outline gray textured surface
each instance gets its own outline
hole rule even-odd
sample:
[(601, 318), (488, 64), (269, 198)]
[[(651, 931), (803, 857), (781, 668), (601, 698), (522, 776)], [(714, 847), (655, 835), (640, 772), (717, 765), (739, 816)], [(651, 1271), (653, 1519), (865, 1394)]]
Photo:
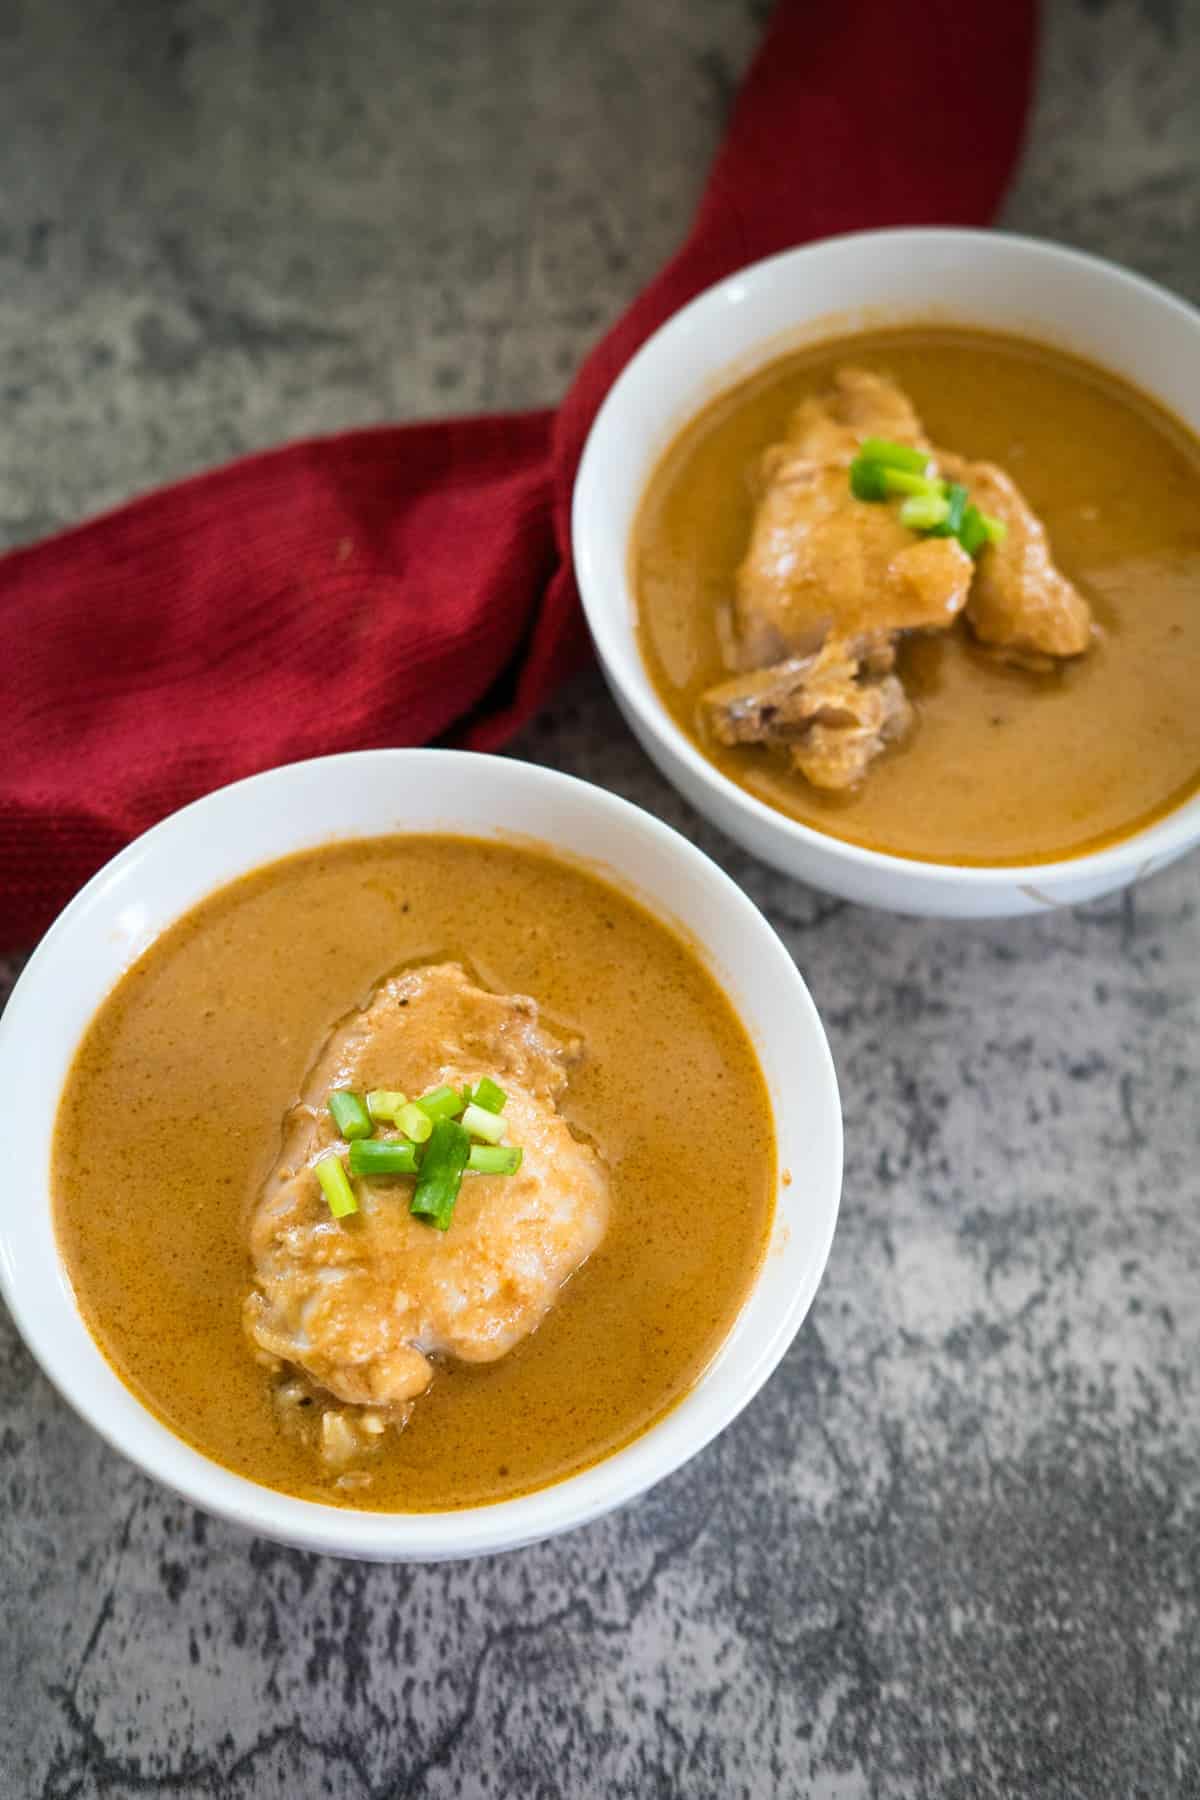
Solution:
[[(1027, 923), (951, 929), (858, 913), (768, 875), (700, 830), (787, 937), (825, 1014), (845, 1091), (848, 1161), (842, 1228), (813, 1316), (775, 1379), (734, 1430), (641, 1504), (568, 1540), (498, 1561), (419, 1571), (366, 1569), (253, 1544), (154, 1490), (66, 1412), (0, 1319), (0, 1795), (59, 1799), (165, 1793), (183, 1800), (387, 1796), (1168, 1796), (1200, 1793), (1200, 1223), (1196, 1100), (1200, 862), (1167, 872), (1130, 899)], [(0, 530), (13, 542), (228, 453), (348, 421), (553, 399), (581, 351), (680, 234), (761, 9), (733, 0), (318, 6), (315, 0), (15, 1), (0, 12), (0, 393)], [(1006, 222), (1114, 254), (1200, 298), (1200, 4), (1195, 0), (1059, 0), (1051, 6), (1034, 138)], [(528, 732), (518, 751), (596, 779), (694, 828), (630, 743), (596, 683), (584, 681)]]

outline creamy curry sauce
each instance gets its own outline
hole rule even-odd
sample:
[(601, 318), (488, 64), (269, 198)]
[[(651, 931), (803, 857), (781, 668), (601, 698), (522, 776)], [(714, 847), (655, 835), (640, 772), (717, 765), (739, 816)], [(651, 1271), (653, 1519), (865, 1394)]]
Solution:
[(917, 710), (917, 729), (876, 761), (862, 786), (847, 795), (820, 791), (758, 746), (701, 746), (723, 773), (778, 810), (833, 835), (891, 854), (964, 865), (1034, 862), (1078, 855), (1129, 834), (1188, 797), (1200, 775), (1200, 445), (1156, 404), (1097, 368), (1036, 344), (970, 331), (912, 328), (833, 342), (787, 357), (716, 400), (683, 430), (652, 478), (637, 522), (631, 551), (643, 654), (655, 686), (677, 723), (695, 737), (700, 693), (725, 675), (716, 622), (748, 543), (754, 503), (748, 472), (764, 448), (781, 437), (792, 409), (846, 363), (892, 376), (912, 399), (934, 443), (1007, 468), (1047, 527), (1055, 560), (1089, 600), (1100, 632), (1088, 653), (1046, 676), (1006, 666), (973, 645), (966, 629), (903, 641), (898, 669)]
[[(211, 897), (151, 946), (102, 1005), (78, 1050), (60, 1105), (53, 1159), (56, 1234), (80, 1306), (93, 1335), (124, 1382), (180, 1437), (240, 1474), (295, 1495), (379, 1510), (450, 1509), (515, 1496), (579, 1471), (640, 1434), (691, 1388), (729, 1329), (766, 1248), (776, 1182), (773, 1124), (763, 1077), (743, 1026), (691, 947), (629, 898), (583, 869), (525, 850), (439, 836), (335, 846), (269, 866)], [(251, 1209), (281, 1144), (281, 1125), (333, 1024), (393, 970), (449, 958), (463, 962), (489, 989), (534, 995), (552, 1026), (584, 1037), (587, 1055), (573, 1073), (562, 1110), (574, 1131), (595, 1144), (611, 1169), (612, 1209), (607, 1235), (533, 1335), (497, 1363), (441, 1365), (403, 1432), (389, 1434), (366, 1489), (345, 1494), (305, 1447), (281, 1434), (268, 1373), (250, 1356), (241, 1311), (252, 1281), (246, 1234)]]

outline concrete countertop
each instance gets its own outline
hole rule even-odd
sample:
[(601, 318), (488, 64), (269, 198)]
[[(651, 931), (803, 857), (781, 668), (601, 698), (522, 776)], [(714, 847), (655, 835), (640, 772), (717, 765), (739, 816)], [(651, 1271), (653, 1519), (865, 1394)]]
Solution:
[[(1200, 859), (1111, 902), (1018, 923), (953, 927), (887, 918), (834, 902), (762, 870), (697, 821), (645, 763), (594, 678), (561, 695), (514, 748), (620, 791), (694, 834), (768, 912), (794, 953), (825, 1016), (844, 1091), (848, 1163), (840, 1234), (812, 1316), (774, 1380), (731, 1431), (641, 1503), (568, 1539), (488, 1563), (377, 1569), (283, 1551), (208, 1520), (148, 1483), (66, 1410), (0, 1317), (0, 1795), (61, 1800), (148, 1794), (195, 1800), (498, 1796), (1149, 1796), (1200, 1795), (1200, 1205), (1196, 970), (1200, 965)], [(554, 401), (585, 349), (680, 237), (765, 8), (742, 0), (547, 0), (322, 6), (315, 0), (28, 1), (0, 19), (0, 392), (0, 541), (17, 544), (161, 481), (254, 447), (354, 422)], [(1004, 223), (1104, 252), (1200, 298), (1200, 0), (1055, 0), (1048, 8), (1035, 127)]]

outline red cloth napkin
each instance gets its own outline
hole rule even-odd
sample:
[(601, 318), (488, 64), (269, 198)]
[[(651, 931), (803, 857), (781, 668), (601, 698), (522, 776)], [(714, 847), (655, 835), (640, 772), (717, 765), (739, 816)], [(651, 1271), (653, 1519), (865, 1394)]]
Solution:
[(811, 238), (853, 229), (901, 224), (986, 222), (999, 201), (1019, 147), (1031, 82), (1035, 0), (981, 6), (934, 0), (898, 10), (893, 0), (782, 0), (743, 87), (692, 230), (682, 249), (588, 358), (557, 414), (540, 412), (354, 431), (252, 457), (164, 490), (0, 562), (0, 947), (31, 942), (83, 880), (130, 838), (180, 804), (235, 777), (317, 753), (443, 738), (485, 749), (501, 744), (587, 652), (569, 559), (569, 499), (582, 444), (605, 391), (639, 344), (682, 303), (738, 266)]

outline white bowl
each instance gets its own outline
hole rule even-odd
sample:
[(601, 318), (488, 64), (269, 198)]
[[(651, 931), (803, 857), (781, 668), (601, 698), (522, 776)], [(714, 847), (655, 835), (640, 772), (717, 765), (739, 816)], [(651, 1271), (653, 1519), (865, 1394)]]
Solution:
[(1122, 887), (1169, 863), (1200, 841), (1200, 795), (1115, 846), (1071, 859), (1025, 866), (959, 868), (890, 856), (840, 841), (776, 812), (718, 772), (668, 714), (648, 678), (637, 643), (629, 551), (635, 515), (648, 478), (679, 429), (715, 394), (798, 345), (849, 332), (933, 319), (1021, 334), (1066, 348), (1111, 370), (1158, 399), (1200, 435), (1200, 314), (1159, 287), (1100, 259), (1021, 237), (961, 230), (894, 230), (827, 240), (753, 265), (702, 294), (650, 338), (614, 384), (595, 421), (580, 466), (573, 501), (573, 549), (579, 587), (599, 658), (620, 709), (652, 759), (693, 805), (751, 852), (789, 874), (847, 899), (903, 912), (943, 916), (1001, 916), (1078, 903)]
[[(379, 750), (292, 765), (227, 787), (171, 816), (114, 858), (67, 907), (29, 962), (0, 1021), (0, 1139), (6, 1146), (5, 1182), (0, 1193), (0, 1287), (26, 1343), (61, 1393), (115, 1448), (200, 1507), (270, 1537), (309, 1549), (378, 1560), (435, 1560), (515, 1548), (577, 1526), (630, 1499), (681, 1465), (737, 1416), (783, 1356), (808, 1311), (829, 1254), (840, 1196), (842, 1145), (837, 1085), (826, 1038), (805, 984), (773, 930), (735, 885), (704, 855), (671, 829), (617, 797), (562, 775), (507, 759), (436, 750)], [(82, 1032), (116, 979), (159, 933), (211, 891), (266, 862), (330, 840), (435, 829), (490, 838), (511, 836), (586, 862), (692, 937), (751, 1033), (772, 1098), (781, 1170), (791, 1169), (792, 1184), (780, 1189), (769, 1252), (728, 1338), (694, 1389), (648, 1433), (586, 1472), (524, 1497), (449, 1514), (385, 1514), (328, 1507), (278, 1493), (224, 1469), (178, 1439), (134, 1398), (101, 1354), (81, 1318), (53, 1235), (49, 1187), (51, 1142), (59, 1095)]]

